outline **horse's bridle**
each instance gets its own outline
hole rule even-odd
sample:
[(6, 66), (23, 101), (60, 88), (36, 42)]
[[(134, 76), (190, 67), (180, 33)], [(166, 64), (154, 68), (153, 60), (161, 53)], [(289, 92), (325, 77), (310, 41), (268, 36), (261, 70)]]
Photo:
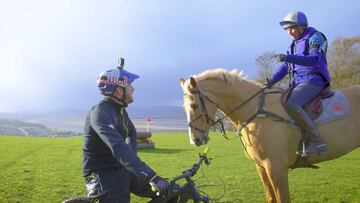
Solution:
[(208, 113), (205, 103), (205, 99), (206, 99), (213, 104), (219, 109), (221, 107), (207, 96), (202, 93), (198, 88), (197, 90), (190, 93), (194, 94), (198, 94), (199, 97), (201, 110), (202, 114), (198, 116), (188, 123), (188, 127), (192, 128), (204, 134), (207, 133), (208, 130), (204, 130), (197, 127), (193, 125), (194, 122), (199, 119), (203, 117), (205, 118), (207, 123), (210, 124), (210, 127), (217, 125), (222, 135), (225, 131), (222, 118), (220, 121), (218, 117), (215, 118), (215, 120), (211, 119)]
[[(206, 99), (213, 103), (219, 110), (220, 108), (218, 104), (217, 104), (207, 96), (201, 93), (202, 92), (198, 89), (194, 92), (190, 92), (193, 94), (198, 94), (201, 106), (202, 114), (197, 117), (188, 123), (188, 127), (192, 128), (204, 134), (208, 132), (208, 130), (203, 130), (193, 125), (195, 121), (202, 117), (205, 117), (207, 122), (210, 126), (218, 125), (220, 130), (220, 134), (226, 139), (230, 139), (226, 136), (226, 132), (223, 124), (223, 120), (249, 102), (253, 99), (260, 94), (259, 99), (259, 104), (256, 111), (243, 123), (238, 123), (242, 127), (237, 128), (236, 137), (241, 137), (241, 130), (247, 126), (254, 118), (258, 117), (264, 117), (269, 116), (275, 118), (275, 121), (279, 121), (288, 123), (295, 124), (291, 121), (280, 116), (275, 113), (266, 111), (264, 108), (265, 99), (265, 95), (268, 94), (279, 93), (279, 91), (269, 92), (265, 93), (265, 89), (269, 87), (263, 87), (257, 92), (246, 100), (237, 106), (231, 111), (220, 118), (216, 117), (214, 121), (208, 115), (204, 100)], [(244, 142), (241, 138), (240, 140), (248, 157), (250, 157)]]
[(205, 99), (206, 99), (212, 103), (220, 110), (220, 106), (215, 102), (205, 95), (198, 89), (195, 91), (191, 92), (191, 94), (198, 94), (199, 96), (200, 103), (202, 114), (198, 116), (188, 123), (188, 127), (192, 128), (204, 134), (209, 130), (204, 130), (197, 127), (193, 125), (194, 122), (200, 118), (203, 117), (205, 118), (207, 123), (210, 124), (210, 127), (217, 125), (219, 129), (221, 134), (224, 138), (229, 139), (226, 135), (226, 132), (224, 128), (223, 120), (249, 102), (253, 99), (260, 94), (262, 94), (259, 106), (256, 112), (248, 118), (245, 122), (241, 124), (241, 128), (237, 129), (237, 133), (238, 133), (254, 119), (257, 115), (262, 114), (273, 116), (279, 119), (283, 119), (282, 118), (270, 112), (268, 112), (263, 109), (264, 99), (264, 90), (268, 87), (263, 87), (257, 92), (246, 100), (233, 109), (233, 110), (226, 114), (222, 117), (221, 118), (217, 117), (213, 120), (209, 117), (205, 104)]

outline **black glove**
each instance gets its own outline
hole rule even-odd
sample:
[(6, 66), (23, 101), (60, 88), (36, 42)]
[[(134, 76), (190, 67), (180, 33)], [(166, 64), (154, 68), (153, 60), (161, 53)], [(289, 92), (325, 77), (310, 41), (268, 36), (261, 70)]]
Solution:
[(271, 80), (268, 78), (266, 78), (266, 80), (265, 87), (270, 89), (271, 88), (272, 88), (275, 83)]
[(286, 58), (286, 55), (284, 54), (279, 54), (275, 55), (275, 56), (278, 62), (284, 62)]
[(155, 175), (150, 181), (150, 185), (156, 189), (159, 193), (160, 196), (167, 196), (169, 192), (170, 188), (169, 182), (163, 178), (159, 176)]

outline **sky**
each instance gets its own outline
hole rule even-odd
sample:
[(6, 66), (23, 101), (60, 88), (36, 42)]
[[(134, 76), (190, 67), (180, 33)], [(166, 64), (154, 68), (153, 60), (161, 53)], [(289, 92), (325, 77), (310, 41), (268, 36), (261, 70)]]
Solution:
[(96, 80), (99, 73), (104, 70), (115, 68), (119, 57), (125, 57), (125, 69), (141, 76), (134, 84), (135, 89), (133, 106), (143, 107), (162, 106), (182, 106), (182, 91), (178, 80), (209, 69), (219, 68), (243, 70), (245, 75), (253, 79), (257, 74), (255, 59), (263, 53), (270, 51), (281, 53), (285, 52), (291, 41), (287, 34), (278, 24), (285, 15), (294, 10), (303, 11), (308, 17), (309, 25), (323, 32), (331, 43), (336, 37), (349, 37), (360, 35), (360, 1), (356, 0), (292, 0), (273, 0), (269, 1), (239, 0), (110, 0), (104, 1), (96, 0), (0, 0), (0, 112), (51, 111), (62, 109), (87, 109), (98, 102), (101, 98), (96, 86)]

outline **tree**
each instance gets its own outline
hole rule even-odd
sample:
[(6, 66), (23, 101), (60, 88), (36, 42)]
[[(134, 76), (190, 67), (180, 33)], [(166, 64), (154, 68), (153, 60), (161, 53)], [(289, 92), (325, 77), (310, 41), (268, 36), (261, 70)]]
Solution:
[(328, 67), (331, 75), (332, 81), (332, 86), (334, 89), (338, 89), (360, 84), (360, 36), (353, 36), (355, 37), (343, 38), (338, 38), (334, 40), (329, 50), (328, 61)]

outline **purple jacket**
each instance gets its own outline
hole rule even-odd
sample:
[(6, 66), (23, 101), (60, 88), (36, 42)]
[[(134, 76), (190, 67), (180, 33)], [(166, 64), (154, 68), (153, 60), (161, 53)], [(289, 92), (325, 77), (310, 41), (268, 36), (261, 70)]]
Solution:
[(313, 28), (311, 27), (306, 29), (301, 38), (293, 42), (289, 48), (288, 53), (286, 56), (285, 61), (278, 70), (278, 71), (274, 73), (270, 79), (274, 84), (284, 78), (289, 71), (289, 67), (290, 68), (294, 78), (292, 84), (296, 86), (300, 83), (306, 82), (320, 86), (324, 86), (330, 83), (330, 75), (327, 66), (326, 54), (327, 48), (327, 43), (326, 39), (324, 35)]

